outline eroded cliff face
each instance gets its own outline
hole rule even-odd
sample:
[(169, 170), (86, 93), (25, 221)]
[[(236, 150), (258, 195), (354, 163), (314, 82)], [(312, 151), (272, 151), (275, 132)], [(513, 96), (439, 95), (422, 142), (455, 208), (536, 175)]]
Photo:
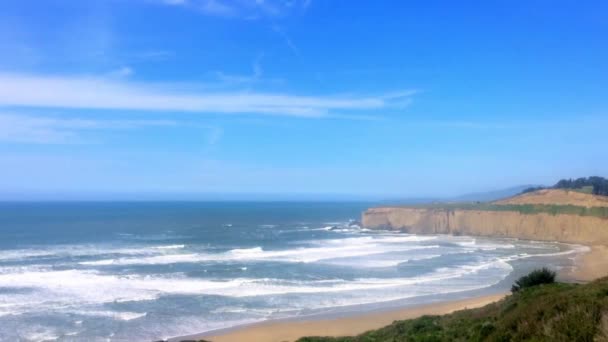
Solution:
[(552, 241), (585, 244), (608, 244), (608, 219), (590, 216), (566, 215), (562, 214), (554, 215), (545, 213), (533, 214), (523, 214), (513, 211), (499, 211), (432, 209), (426, 209), (399, 207), (387, 207), (383, 208), (370, 208), (362, 214), (362, 223), (365, 228), (384, 228), (419, 234), (448, 234), (507, 237), (535, 240)]

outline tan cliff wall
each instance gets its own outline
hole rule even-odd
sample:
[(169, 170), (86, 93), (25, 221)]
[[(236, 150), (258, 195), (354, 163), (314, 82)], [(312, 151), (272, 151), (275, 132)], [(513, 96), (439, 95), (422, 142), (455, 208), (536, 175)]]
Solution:
[(362, 214), (362, 223), (365, 228), (384, 228), (400, 230), (411, 233), (422, 234), (450, 234), (507, 237), (535, 240), (556, 241), (585, 244), (601, 244), (608, 245), (608, 219), (591, 216), (565, 215), (566, 214), (553, 215), (545, 213), (531, 214), (523, 214), (513, 211), (498, 211), (434, 209), (427, 209), (391, 207), (383, 208), (370, 208)]

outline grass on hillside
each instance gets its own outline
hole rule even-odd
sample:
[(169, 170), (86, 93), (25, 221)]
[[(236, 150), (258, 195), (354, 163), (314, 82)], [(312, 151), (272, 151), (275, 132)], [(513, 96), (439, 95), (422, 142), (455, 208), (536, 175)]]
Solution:
[(564, 214), (586, 216), (593, 216), (603, 218), (608, 218), (608, 207), (587, 207), (571, 205), (530, 204), (497, 204), (482, 202), (462, 202), (460, 203), (455, 202), (451, 203), (433, 203), (414, 205), (410, 205), (398, 206), (402, 207), (428, 209), (459, 210), (471, 210), (494, 211), (514, 211), (523, 214), (532, 214), (545, 213), (553, 215)]
[(567, 341), (608, 341), (608, 277), (587, 284), (582, 285), (557, 283), (540, 285), (521, 289), (499, 302), (490, 304), (482, 308), (465, 310), (442, 316), (424, 316), (416, 319), (397, 321), (383, 328), (351, 337), (303, 337), (297, 342), (369, 342), (402, 341), (425, 342), (462, 341), (544, 341), (550, 342)]
[(593, 194), (594, 187), (592, 186), (584, 186), (578, 189), (574, 189), (572, 190), (576, 191), (587, 194)]

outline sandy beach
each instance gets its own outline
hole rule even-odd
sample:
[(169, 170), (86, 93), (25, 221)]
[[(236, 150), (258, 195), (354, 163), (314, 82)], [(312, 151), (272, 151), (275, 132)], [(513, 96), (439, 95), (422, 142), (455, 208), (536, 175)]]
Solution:
[[(390, 324), (394, 321), (419, 317), (423, 315), (441, 315), (464, 309), (481, 307), (504, 298), (509, 293), (501, 293), (467, 299), (442, 302), (386, 311), (372, 312), (348, 317), (329, 319), (263, 322), (225, 331), (220, 333), (201, 334), (186, 337), (190, 339), (203, 339), (215, 342), (231, 342), (240, 341), (263, 342), (273, 342), (294, 341), (303, 336), (338, 336), (355, 335), (372, 329), (376, 329)], [(587, 282), (608, 275), (608, 247), (601, 245), (590, 246), (590, 252), (578, 255), (575, 259), (575, 267), (559, 274), (560, 281)], [(184, 338), (173, 340), (178, 341)]]
[(238, 341), (259, 342), (272, 342), (293, 341), (304, 336), (338, 336), (353, 335), (385, 326), (396, 320), (414, 318), (424, 315), (438, 315), (450, 313), (462, 309), (480, 307), (499, 300), (505, 297), (506, 293), (500, 293), (481, 297), (436, 303), (394, 310), (368, 313), (349, 317), (321, 320), (280, 321), (259, 323), (217, 334), (204, 334), (196, 336), (189, 336), (188, 339), (203, 339), (215, 342), (234, 342)]
[(575, 267), (559, 275), (562, 281), (580, 282), (584, 283), (608, 275), (608, 247), (601, 245), (595, 245), (590, 247), (590, 251), (586, 253), (580, 254), (575, 257)]

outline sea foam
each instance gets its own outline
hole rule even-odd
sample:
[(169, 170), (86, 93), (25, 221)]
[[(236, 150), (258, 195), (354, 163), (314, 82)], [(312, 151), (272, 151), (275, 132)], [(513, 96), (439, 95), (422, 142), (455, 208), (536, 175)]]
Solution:
[(416, 250), (438, 248), (438, 245), (429, 245), (411, 244), (419, 242), (432, 240), (436, 237), (424, 237), (410, 236), (396, 237), (391, 236), (387, 237), (363, 237), (339, 239), (315, 240), (307, 242), (311, 247), (295, 247), (290, 249), (274, 250), (267, 250), (259, 246), (248, 248), (240, 248), (232, 249), (222, 253), (179, 253), (175, 254), (167, 253), (137, 257), (123, 257), (79, 262), (81, 265), (90, 266), (131, 265), (158, 265), (180, 263), (231, 262), (264, 261), (289, 262), (299, 262), (308, 263), (340, 258), (364, 256), (398, 251), (402, 252)]

